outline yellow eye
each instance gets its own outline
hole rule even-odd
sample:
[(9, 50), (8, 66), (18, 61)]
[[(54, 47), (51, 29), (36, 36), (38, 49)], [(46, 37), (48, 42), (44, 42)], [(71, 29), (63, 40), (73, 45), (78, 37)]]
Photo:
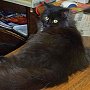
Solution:
[(48, 21), (49, 19), (49, 17), (45, 17), (45, 20)]
[(58, 23), (58, 20), (53, 20), (53, 23)]

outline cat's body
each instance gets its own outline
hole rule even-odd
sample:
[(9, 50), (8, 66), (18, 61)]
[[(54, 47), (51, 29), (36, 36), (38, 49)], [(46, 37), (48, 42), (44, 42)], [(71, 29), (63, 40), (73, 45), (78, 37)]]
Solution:
[[(0, 68), (0, 90), (40, 90), (41, 87), (46, 86), (51, 86), (62, 83), (68, 81), (68, 76), (75, 72), (79, 70), (83, 70), (84, 68), (88, 67), (88, 62), (85, 56), (84, 48), (80, 34), (75, 27), (70, 26), (61, 27), (60, 24), (53, 26), (48, 24), (49, 26), (50, 27), (46, 26), (42, 32), (39, 32), (27, 40), (26, 44), (25, 44), (21, 47), (15, 51), (9, 54), (4, 57), (1, 57)], [(68, 17), (64, 18), (67, 20)], [(56, 20), (55, 23), (57, 22)], [(62, 22), (61, 20), (60, 22)]]

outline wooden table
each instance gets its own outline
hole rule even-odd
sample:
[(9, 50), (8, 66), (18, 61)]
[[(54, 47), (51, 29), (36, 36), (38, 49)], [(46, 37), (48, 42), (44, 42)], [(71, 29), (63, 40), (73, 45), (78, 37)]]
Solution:
[[(36, 7), (38, 5), (40, 1), (44, 1), (45, 0), (39, 0), (39, 1), (37, 0), (36, 2), (32, 2), (35, 0), (4, 0), (2, 1), (9, 2), (15, 4), (21, 5), (25, 7), (26, 8), (26, 12), (27, 22), (28, 31), (27, 35), (28, 33), (27, 38), (28, 38), (30, 34), (36, 33), (36, 27), (35, 29), (36, 25), (36, 18), (34, 18), (33, 13), (30, 12), (31, 9)], [(31, 19), (32, 19), (32, 20), (31, 21)], [(33, 25), (34, 25), (34, 26), (33, 27)]]

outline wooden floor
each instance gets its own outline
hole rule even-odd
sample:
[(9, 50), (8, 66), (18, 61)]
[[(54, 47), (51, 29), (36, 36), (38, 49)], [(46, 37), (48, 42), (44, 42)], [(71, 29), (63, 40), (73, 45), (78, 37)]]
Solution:
[(73, 75), (69, 78), (69, 82), (67, 83), (62, 84), (58, 86), (52, 87), (54, 88), (48, 88), (46, 89), (44, 88), (40, 90), (90, 90), (90, 67), (88, 68), (82, 72), (79, 72)]

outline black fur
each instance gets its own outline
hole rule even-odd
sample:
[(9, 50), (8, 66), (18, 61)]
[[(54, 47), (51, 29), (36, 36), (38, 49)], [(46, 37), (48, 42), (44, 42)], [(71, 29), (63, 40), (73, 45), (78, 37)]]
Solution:
[[(9, 54), (4, 57), (1, 57), (0, 68), (0, 90), (40, 90), (40, 88), (57, 85), (58, 84), (68, 81), (68, 76), (77, 71), (85, 69), (88, 65), (89, 64), (86, 58), (84, 48), (82, 41), (81, 35), (80, 34), (75, 27), (72, 27), (68, 25), (67, 29), (65, 25), (65, 27), (58, 26), (61, 24), (59, 24), (54, 26), (50, 25), (49, 27), (43, 28), (45, 29), (41, 32), (39, 32), (29, 39), (28, 40), (24, 45), (15, 51)], [(66, 22), (68, 18), (67, 16), (66, 20)]]
[[(73, 27), (75, 27), (75, 21), (73, 20), (73, 16), (69, 9), (67, 8), (63, 8), (59, 6), (55, 6), (50, 4), (51, 5), (49, 5), (45, 3), (45, 5), (46, 9), (45, 9), (44, 13), (41, 14), (40, 20), (41, 22), (40, 23), (41, 25), (39, 25), (39, 31), (43, 31), (43, 28), (49, 27), (53, 27), (58, 26), (61, 28), (65, 28), (70, 27), (68, 28)], [(58, 21), (56, 23), (53, 21)], [(41, 26), (41, 30), (40, 27)]]

